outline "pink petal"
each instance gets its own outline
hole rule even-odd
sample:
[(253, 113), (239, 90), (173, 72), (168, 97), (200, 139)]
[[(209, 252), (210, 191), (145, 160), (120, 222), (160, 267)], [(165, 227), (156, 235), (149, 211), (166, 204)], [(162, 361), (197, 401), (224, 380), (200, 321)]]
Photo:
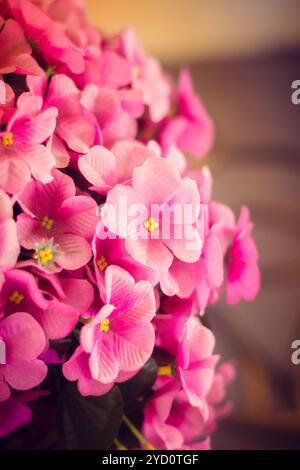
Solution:
[(115, 352), (113, 345), (112, 339), (110, 334), (100, 336), (102, 337), (98, 339), (92, 352), (89, 360), (89, 364), (91, 372), (93, 378), (105, 384), (109, 384), (115, 380), (119, 372), (119, 364)]
[(182, 180), (180, 185), (172, 195), (168, 202), (168, 206), (172, 208), (172, 204), (182, 206), (182, 224), (191, 224), (196, 222), (198, 218), (199, 214), (200, 206), (200, 198), (199, 193), (196, 182), (187, 177)]
[(163, 159), (159, 157), (153, 157), (146, 160), (142, 166), (135, 168), (133, 172), (132, 185), (138, 196), (147, 206), (154, 203), (161, 204), (167, 201), (173, 193), (177, 190), (180, 185), (180, 181), (181, 181), (179, 172), (176, 166), (171, 162), (166, 159)]
[(36, 243), (39, 243), (46, 238), (48, 238), (48, 234), (47, 234), (45, 229), (42, 228), (40, 222), (30, 217), (26, 213), (21, 213), (17, 219), (17, 230), (18, 238), (20, 243), (24, 248), (31, 249), (35, 248)]
[(105, 272), (105, 292), (103, 296), (102, 295), (103, 299), (107, 304), (111, 304), (117, 306), (123, 302), (124, 298), (130, 296), (134, 288), (135, 283), (133, 278), (128, 272), (121, 268), (117, 266), (112, 265), (107, 268)]
[(115, 173), (116, 171), (116, 163), (114, 154), (104, 147), (98, 145), (91, 148), (87, 154), (78, 159), (78, 166), (80, 171), (87, 180), (96, 187), (98, 191), (104, 194), (114, 185), (116, 177)]
[(112, 387), (113, 383), (108, 384), (104, 384), (92, 378), (88, 363), (89, 355), (84, 352), (80, 346), (79, 346), (74, 353), (70, 359), (63, 366), (63, 371), (64, 375), (67, 379), (71, 381), (78, 380), (78, 389), (82, 396), (87, 396), (91, 395), (96, 396), (100, 396), (108, 392)]
[(42, 352), (46, 345), (45, 335), (41, 327), (33, 317), (27, 313), (14, 313), (2, 321), (0, 325), (0, 334), (6, 345), (7, 351), (7, 363), (13, 360), (14, 361), (19, 360), (29, 361), (34, 359)]
[(65, 141), (70, 149), (76, 152), (82, 153), (86, 153), (89, 149), (94, 143), (96, 134), (96, 130), (93, 122), (89, 120), (87, 116), (83, 115), (69, 116), (65, 116), (60, 118), (58, 122), (56, 129), (57, 134)]
[(56, 258), (57, 263), (65, 269), (75, 270), (87, 264), (91, 257), (92, 253), (90, 245), (85, 239), (79, 236), (70, 234), (60, 234), (55, 237), (55, 241), (58, 245), (58, 249), (59, 253)]
[(46, 336), (50, 339), (58, 339), (66, 337), (75, 327), (78, 321), (79, 313), (77, 310), (70, 306), (56, 300), (51, 300), (46, 311), (41, 311), (38, 320), (42, 326), (45, 332)]
[(22, 143), (26, 145), (32, 145), (41, 144), (45, 142), (53, 133), (55, 129), (56, 125), (56, 118), (58, 113), (57, 108), (51, 107), (40, 113), (35, 116), (31, 117), (26, 123), (24, 123), (20, 129), (18, 127), (17, 131), (20, 135), (22, 139)]
[(10, 198), (5, 192), (0, 189), (0, 203), (1, 201), (0, 208), (0, 223), (1, 223), (10, 219), (12, 219), (13, 215), (13, 208), (12, 203)]
[(140, 215), (139, 210), (141, 209), (145, 212), (143, 219), (147, 219), (147, 209), (142, 205), (140, 200), (132, 188), (132, 187), (122, 184), (118, 184), (113, 189), (108, 192), (106, 203), (102, 209), (101, 214), (104, 225), (108, 228), (111, 233), (118, 235), (122, 238), (126, 238), (136, 232), (136, 228), (140, 221)]
[(126, 313), (123, 318), (118, 318), (110, 328), (114, 331), (114, 344), (113, 349), (121, 370), (132, 371), (140, 369), (150, 357), (153, 351), (155, 338), (153, 326), (149, 323), (134, 324), (129, 322), (126, 318)]
[(204, 256), (207, 273), (207, 276), (209, 284), (215, 287), (219, 287), (223, 281), (223, 253), (221, 245), (217, 237), (213, 234), (208, 237), (208, 238), (205, 244)]
[(158, 269), (167, 268), (171, 265), (173, 258), (171, 251), (159, 240), (151, 239), (129, 239), (131, 238), (125, 240), (125, 245), (126, 249), (131, 256), (137, 261), (153, 269)]
[(130, 306), (126, 312), (126, 319), (129, 321), (140, 324), (141, 323), (151, 321), (155, 314), (156, 310), (156, 303), (153, 289), (151, 285), (148, 281), (139, 281), (134, 287), (132, 295), (130, 300), (135, 302)]
[(63, 142), (56, 134), (53, 134), (50, 138), (47, 144), (47, 146), (55, 158), (56, 162), (56, 168), (65, 168), (69, 165), (70, 159), (70, 155)]
[(74, 196), (64, 201), (60, 208), (57, 211), (55, 217), (56, 221), (60, 224), (60, 230), (61, 230), (67, 233), (72, 233), (90, 240), (94, 234), (96, 225), (99, 221), (99, 217), (97, 214), (97, 204), (91, 197), (83, 196)]
[(18, 158), (10, 158), (4, 159), (1, 157), (0, 174), (0, 185), (3, 190), (11, 194), (17, 194), (21, 192), (30, 180), (30, 170), (24, 161)]
[(55, 167), (56, 162), (54, 157), (48, 148), (43, 145), (25, 145), (23, 151), (23, 157), (29, 167), (34, 178), (43, 183), (48, 183), (52, 181), (53, 177), (51, 174), (51, 170)]
[(9, 384), (12, 387), (17, 390), (27, 390), (38, 385), (42, 382), (45, 377), (47, 373), (47, 368), (46, 364), (42, 361), (38, 360), (26, 361), (19, 359), (12, 363), (5, 365), (4, 370), (5, 379)]
[(1, 242), (0, 247), (0, 269), (7, 267), (14, 266), (16, 262), (20, 252), (20, 248), (17, 235), (17, 231), (16, 224), (14, 220), (7, 220), (7, 221), (0, 223), (0, 238)]
[(24, 210), (40, 218), (46, 215), (51, 216), (61, 206), (65, 199), (69, 198), (75, 195), (75, 186), (73, 180), (62, 172), (57, 169), (52, 170), (53, 180), (47, 184), (43, 184), (33, 181), (28, 184), (22, 194), (17, 198)]
[(190, 226), (184, 226), (183, 229), (183, 239), (168, 239), (164, 240), (164, 244), (172, 251), (175, 257), (182, 261), (189, 263), (194, 263), (199, 260), (201, 254), (202, 244), (200, 237), (197, 231), (194, 227)]
[(83, 279), (62, 278), (60, 280), (62, 285), (63, 291), (66, 297), (66, 302), (74, 308), (78, 310), (80, 314), (85, 313), (88, 309), (92, 302), (94, 297), (94, 291), (92, 286), (87, 280)]
[(149, 158), (154, 155), (151, 149), (143, 145), (141, 145), (135, 142), (126, 141), (117, 142), (113, 147), (112, 152), (114, 153), (116, 161), (116, 169), (118, 177), (118, 182), (124, 182), (132, 177), (133, 171), (136, 167), (140, 166)]
[(107, 49), (103, 54), (100, 74), (101, 84), (109, 88), (119, 88), (128, 85), (131, 81), (131, 70), (129, 65), (127, 61), (114, 52)]

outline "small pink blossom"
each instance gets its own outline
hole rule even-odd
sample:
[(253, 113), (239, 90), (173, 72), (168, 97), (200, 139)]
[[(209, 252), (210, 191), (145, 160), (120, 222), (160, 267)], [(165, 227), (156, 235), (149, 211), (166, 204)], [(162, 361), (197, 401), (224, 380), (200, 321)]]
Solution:
[(0, 170), (0, 187), (9, 193), (16, 194), (20, 193), (31, 179), (31, 175), (39, 181), (45, 184), (52, 180), (51, 170), (55, 165), (55, 159), (53, 155), (43, 143), (51, 136), (55, 129), (57, 112), (56, 108), (52, 107), (42, 112), (43, 99), (31, 96), (27, 93), (23, 93), (19, 98), (17, 103), (17, 107), (11, 118), (7, 110), (7, 114), (9, 118), (5, 130), (0, 131), (0, 157), (1, 161)]
[(249, 301), (254, 299), (258, 292), (260, 285), (260, 272), (257, 263), (258, 256), (255, 242), (251, 234), (253, 228), (253, 224), (250, 220), (249, 211), (246, 207), (242, 207), (240, 217), (238, 221), (233, 239), (227, 255), (228, 259), (227, 290), (227, 302), (230, 304), (235, 304), (242, 298)]
[[(194, 225), (197, 219), (199, 208), (199, 194), (195, 182), (188, 178), (182, 179), (176, 165), (167, 159), (157, 157), (147, 158), (143, 165), (134, 169), (131, 185), (119, 184), (108, 193), (107, 202), (103, 209), (103, 221), (109, 230), (122, 238), (126, 238), (125, 243), (126, 250), (134, 259), (143, 264), (154, 269), (168, 268), (172, 263), (174, 256), (183, 261), (191, 263), (198, 260), (201, 252), (201, 241), (197, 230)], [(173, 207), (177, 208), (179, 218), (174, 221), (170, 215)], [(190, 209), (185, 221), (184, 204)], [(124, 201), (126, 205), (125, 209), (119, 207), (120, 199)], [(162, 221), (163, 216), (167, 222), (167, 226)], [(167, 233), (162, 232), (164, 226)]]
[[(78, 321), (79, 313), (78, 309), (58, 299), (49, 292), (41, 290), (38, 285), (34, 276), (26, 271), (19, 269), (10, 269), (5, 272), (1, 283), (0, 300), (0, 316), (10, 315), (20, 311), (28, 311), (42, 327), (47, 338), (54, 339), (62, 338), (69, 334), (73, 329)], [(47, 294), (47, 297), (43, 294)]]
[(46, 376), (47, 371), (47, 367), (41, 360), (37, 359), (40, 354), (46, 346), (46, 340), (42, 329), (33, 317), (27, 313), (19, 312), (3, 319), (0, 323), (0, 337), (5, 344), (6, 348), (6, 359), (5, 364), (0, 364), (0, 401), (7, 400), (10, 396), (10, 387), (17, 390), (27, 390), (40, 384)]
[(154, 155), (150, 149), (136, 142), (120, 141), (114, 145), (111, 151), (102, 146), (93, 146), (88, 153), (79, 158), (78, 165), (81, 172), (89, 182), (94, 185), (89, 188), (102, 194), (106, 194), (111, 189), (119, 183), (126, 183), (131, 180), (134, 169), (138, 166), (142, 165), (146, 159)]
[(161, 373), (168, 375), (174, 373), (186, 394), (187, 398), (192, 406), (196, 406), (201, 410), (205, 416), (207, 413), (207, 403), (206, 396), (213, 382), (215, 365), (219, 357), (212, 354), (215, 344), (215, 339), (213, 333), (207, 328), (202, 325), (198, 317), (194, 315), (195, 309), (191, 299), (185, 300), (177, 299), (174, 297), (164, 302), (161, 309), (163, 313), (156, 316), (155, 321), (157, 341), (157, 345), (166, 350), (174, 359), (168, 367), (162, 369)]
[(76, 86), (72, 79), (63, 74), (56, 74), (52, 77), (48, 87), (48, 81), (46, 75), (39, 77), (35, 77), (31, 76), (27, 77), (27, 84), (32, 95), (35, 96), (44, 97), (43, 106), (43, 110), (54, 107), (58, 110), (56, 128), (48, 146), (56, 157), (58, 167), (64, 167), (68, 165), (70, 159), (68, 149), (75, 152), (84, 153), (88, 152), (89, 148), (96, 143), (101, 143), (102, 139), (101, 133), (94, 116), (87, 111), (81, 104), (81, 93)]
[(167, 114), (170, 104), (171, 87), (170, 80), (162, 70), (159, 63), (153, 57), (146, 57), (137, 39), (133, 30), (129, 29), (123, 32), (119, 38), (119, 47), (121, 52), (129, 63), (131, 67), (132, 75), (132, 85), (133, 89), (143, 92), (143, 101), (149, 108), (150, 117), (152, 121), (157, 122), (164, 118)]
[(34, 181), (28, 184), (18, 200), (25, 212), (18, 216), (17, 223), (18, 235), (21, 246), (30, 249), (36, 249), (35, 257), (42, 268), (54, 270), (56, 266), (66, 269), (75, 270), (86, 264), (92, 255), (90, 244), (98, 218), (96, 202), (88, 196), (75, 196), (76, 189), (72, 179), (58, 170), (53, 170), (53, 181), (47, 185)]
[(21, 26), (24, 32), (34, 45), (35, 49), (42, 54), (47, 64), (52, 66), (56, 65), (65, 64), (69, 71), (77, 74), (84, 72), (84, 64), (83, 55), (80, 50), (65, 33), (59, 23), (54, 21), (40, 8), (32, 2), (28, 0), (7, 0), (14, 18)]
[(188, 70), (183, 70), (180, 75), (177, 100), (176, 105), (176, 109), (174, 117), (168, 117), (160, 133), (160, 141), (164, 152), (174, 143), (181, 151), (189, 152), (198, 158), (202, 158), (210, 149), (212, 145), (214, 137), (214, 129), (213, 124), (202, 104), (199, 98), (194, 92), (191, 78)]
[(94, 84), (90, 83), (83, 89), (81, 102), (84, 107), (91, 112), (96, 119), (101, 129), (103, 139), (103, 143), (106, 147), (110, 147), (115, 143), (121, 140), (127, 140), (136, 138), (137, 128), (137, 119), (144, 113), (144, 107), (142, 99), (142, 93), (137, 90), (124, 88), (120, 89), (113, 89), (105, 87), (100, 87)]
[(202, 432), (204, 420), (199, 408), (190, 406), (184, 393), (180, 389), (180, 387), (173, 377), (158, 377), (154, 387), (154, 394), (148, 401), (144, 410), (144, 420), (142, 432), (144, 436), (156, 449), (179, 450), (208, 450), (210, 446), (209, 438)]
[(214, 368), (219, 356), (213, 356), (212, 354), (215, 344), (215, 339), (213, 333), (208, 328), (204, 327), (196, 317), (190, 317), (186, 323), (183, 331), (183, 335), (179, 345), (176, 367), (176, 371), (180, 380), (182, 386), (187, 396), (189, 401), (192, 406), (197, 406), (202, 409), (204, 414), (207, 413), (207, 409), (206, 396), (212, 385), (215, 371)]
[(151, 321), (155, 313), (155, 299), (151, 284), (146, 281), (140, 281), (135, 284), (134, 279), (124, 270), (116, 266), (109, 266), (105, 273), (105, 288), (102, 294), (104, 305), (96, 316), (82, 328), (80, 337), (83, 350), (89, 354), (89, 366), (91, 374), (94, 379), (106, 384), (116, 381), (120, 372), (130, 373), (138, 371), (145, 363), (152, 353), (154, 345), (154, 331)]
[(134, 277), (135, 281), (143, 280), (147, 280), (154, 286), (159, 282), (159, 272), (146, 266), (141, 264), (132, 258), (125, 249), (125, 244), (123, 239), (117, 238), (108, 232), (102, 221), (100, 221), (97, 226), (95, 236), (93, 242), (94, 268), (99, 286), (103, 285), (105, 278), (105, 272), (108, 266), (113, 265), (118, 265)]
[(6, 74), (10, 73), (39, 75), (43, 72), (32, 55), (32, 51), (21, 27), (15, 20), (11, 19), (5, 21), (0, 15), (0, 74)]

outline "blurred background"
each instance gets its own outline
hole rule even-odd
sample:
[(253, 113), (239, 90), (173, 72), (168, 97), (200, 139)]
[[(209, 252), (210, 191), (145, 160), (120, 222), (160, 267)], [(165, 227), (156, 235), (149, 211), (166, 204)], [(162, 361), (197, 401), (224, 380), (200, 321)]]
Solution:
[(213, 439), (213, 447), (227, 449), (300, 449), (300, 366), (291, 364), (292, 342), (300, 337), (300, 107), (291, 103), (292, 81), (300, 78), (300, 0), (133, 0), (126, 2), (119, 0), (87, 0), (91, 21), (110, 35), (129, 25), (135, 28), (147, 52), (156, 56), (176, 79), (180, 66), (189, 66), (197, 89), (216, 126), (216, 140), (214, 149), (201, 163), (210, 166), (214, 179), (214, 199), (228, 203), (238, 213), (241, 204), (249, 205), (255, 225), (254, 235), (259, 249), (262, 274), (262, 290), (253, 303), (243, 302), (234, 307), (229, 307), (222, 301), (207, 312), (207, 317), (217, 337), (218, 350), (227, 358), (236, 358), (239, 376), (230, 393), (235, 402), (234, 414), (221, 423)]

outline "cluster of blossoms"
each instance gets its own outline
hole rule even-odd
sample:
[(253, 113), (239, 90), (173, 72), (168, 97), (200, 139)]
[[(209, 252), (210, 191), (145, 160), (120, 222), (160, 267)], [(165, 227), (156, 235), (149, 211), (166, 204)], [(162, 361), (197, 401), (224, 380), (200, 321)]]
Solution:
[[(156, 380), (144, 407), (144, 421), (140, 432), (151, 445), (160, 449), (207, 448), (218, 417), (228, 412), (229, 404), (224, 399), (227, 385), (234, 377), (234, 367), (228, 363), (219, 365), (219, 356), (214, 354), (215, 339), (212, 332), (203, 325), (202, 317), (207, 306), (217, 301), (224, 289), (229, 303), (254, 299), (259, 287), (256, 246), (251, 235), (252, 225), (247, 208), (242, 208), (238, 221), (229, 207), (211, 199), (212, 179), (208, 168), (190, 169), (183, 151), (200, 160), (207, 153), (213, 142), (213, 124), (195, 93), (187, 70), (181, 72), (178, 85), (174, 84), (155, 59), (145, 55), (131, 29), (108, 38), (87, 23), (82, 0), (1, 0), (0, 5), (0, 357), (0, 438), (30, 422), (32, 412), (27, 402), (37, 399), (44, 391), (43, 383), (50, 363), (55, 363), (67, 381), (76, 381), (81, 396), (100, 396), (135, 376), (157, 351), (163, 351), (165, 360), (158, 363)], [(68, 352), (59, 357), (56, 347), (65, 338), (70, 339)]]

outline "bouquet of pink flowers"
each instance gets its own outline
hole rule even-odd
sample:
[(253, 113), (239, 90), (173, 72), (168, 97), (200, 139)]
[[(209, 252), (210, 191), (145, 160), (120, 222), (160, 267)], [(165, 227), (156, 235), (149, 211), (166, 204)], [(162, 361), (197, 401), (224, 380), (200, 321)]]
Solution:
[(211, 199), (212, 179), (207, 167), (191, 169), (184, 153), (200, 160), (211, 147), (214, 134), (212, 122), (194, 91), (189, 73), (183, 69), (176, 86), (154, 58), (145, 55), (132, 30), (126, 30), (114, 37), (107, 37), (88, 24), (82, 0), (0, 0), (0, 376), (0, 436), (5, 447), (26, 447), (29, 434), (31, 448), (102, 449), (116, 448), (207, 449), (217, 420), (231, 409), (225, 398), (227, 386), (234, 377), (234, 366), (230, 363), (220, 364), (220, 357), (214, 353), (215, 341), (213, 333), (203, 323), (202, 317), (208, 305), (217, 301), (225, 288), (228, 303), (254, 299), (259, 287), (256, 246), (251, 235), (252, 225), (247, 208), (243, 207), (237, 222), (230, 208)]

